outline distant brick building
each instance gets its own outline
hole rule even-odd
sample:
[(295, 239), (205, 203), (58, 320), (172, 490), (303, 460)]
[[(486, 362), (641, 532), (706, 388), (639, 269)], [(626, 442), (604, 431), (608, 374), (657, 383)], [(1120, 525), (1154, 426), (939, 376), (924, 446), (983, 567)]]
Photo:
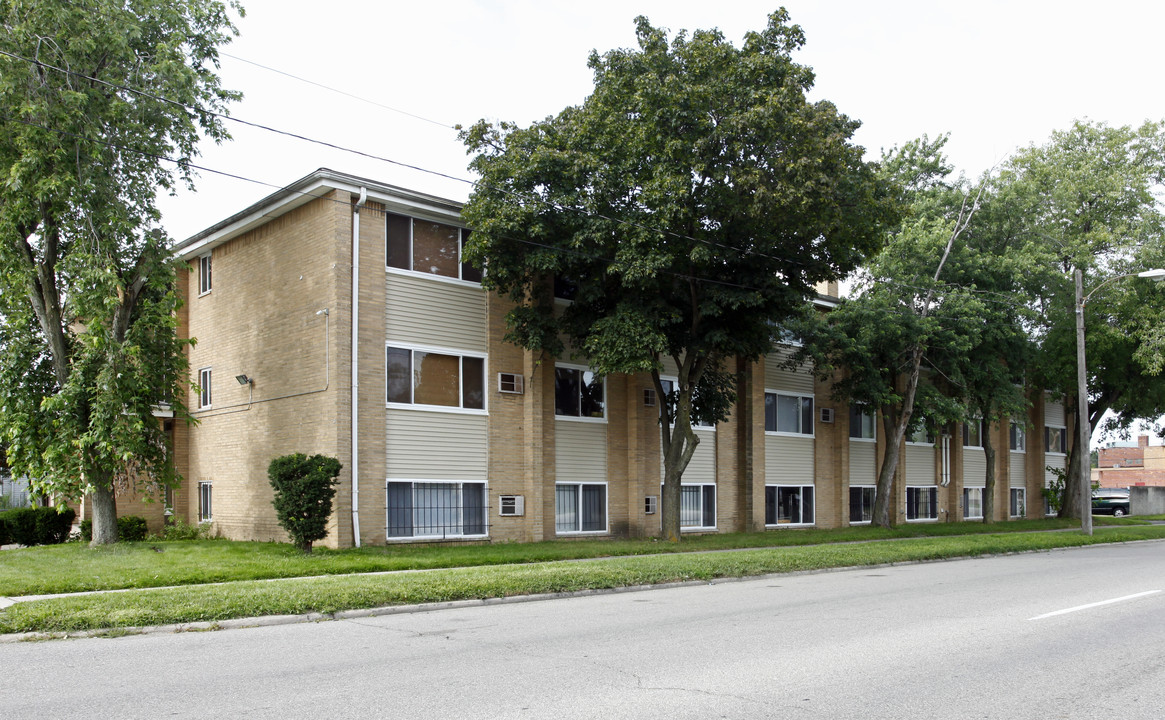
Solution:
[(1140, 435), (1137, 446), (1124, 446), (1098, 449), (1098, 468), (1093, 470), (1093, 481), (1105, 488), (1125, 488), (1135, 486), (1154, 486), (1165, 487), (1165, 445), (1154, 446), (1149, 444), (1150, 436)]

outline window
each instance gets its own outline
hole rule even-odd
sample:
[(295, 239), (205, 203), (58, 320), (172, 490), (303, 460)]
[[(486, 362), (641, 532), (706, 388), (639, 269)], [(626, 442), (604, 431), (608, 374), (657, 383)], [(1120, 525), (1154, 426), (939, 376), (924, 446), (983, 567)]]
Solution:
[(386, 217), (386, 263), (387, 267), (480, 283), (482, 278), (481, 271), (461, 259), (470, 231), (455, 226), (388, 213)]
[(199, 483), (199, 522), (207, 522), (213, 520), (212, 507), (212, 483), (204, 481)]
[(1010, 517), (1017, 518), (1026, 516), (1026, 492), (1024, 488), (1010, 488), (1009, 499), (1009, 511)]
[(851, 405), (849, 409), (849, 435), (850, 439), (872, 440), (876, 439), (876, 415), (874, 411), (866, 406), (860, 405)]
[(589, 370), (565, 367), (555, 367), (555, 412), (556, 416), (601, 419), (605, 417), (605, 398), (603, 381)]
[(557, 484), (555, 495), (556, 508), (555, 525), (556, 532), (560, 534), (590, 532), (607, 532), (607, 488), (605, 484)]
[(963, 494), (964, 508), (964, 519), (979, 519), (983, 518), (984, 488), (974, 487), (976, 488), (964, 488)]
[(387, 374), (387, 403), (485, 410), (485, 358), (481, 356), (460, 355), (388, 346), (386, 350)]
[(933, 445), (936, 439), (932, 430), (924, 425), (914, 430), (907, 438), (907, 442), (913, 444), (926, 444)]
[(387, 513), (386, 536), (392, 538), (427, 537), (438, 538), (486, 535), (485, 483), (481, 482), (389, 481), (387, 485)]
[(1024, 425), (1012, 421), (1010, 427), (1010, 449), (1015, 452), (1026, 452), (1026, 437)]
[(976, 418), (965, 420), (963, 427), (963, 443), (964, 447), (983, 447), (983, 420)]
[(208, 253), (199, 257), (199, 294), (204, 295), (212, 291), (212, 253)]
[(813, 418), (813, 397), (771, 392), (765, 392), (765, 431), (770, 432), (810, 435), (814, 435)]
[(932, 486), (926, 487), (908, 487), (906, 489), (907, 498), (906, 513), (907, 521), (918, 520), (932, 520), (937, 519), (937, 488)]
[(212, 403), (212, 387), (211, 383), (212, 377), (212, 372), (211, 368), (203, 368), (199, 370), (199, 408), (209, 408)]
[[(674, 395), (678, 381), (674, 379), (666, 378), (660, 380), (666, 396), (669, 423), (674, 424), (676, 396)], [(715, 429), (715, 424), (692, 419), (692, 427)], [(697, 393), (693, 392), (693, 405), (696, 403)]]
[(849, 523), (854, 524), (871, 522), (876, 493), (876, 486), (857, 486), (851, 485), (849, 489)]
[(706, 485), (681, 485), (680, 524), (682, 528), (716, 528), (716, 488), (714, 484)]
[(808, 525), (814, 523), (814, 485), (799, 486), (765, 485), (765, 525), (779, 525), (783, 524)]
[(554, 297), (562, 300), (573, 301), (577, 296), (579, 288), (577, 282), (569, 278), (559, 275), (555, 275), (553, 282), (553, 289)]
[(1045, 428), (1045, 449), (1046, 453), (1066, 454), (1066, 427), (1059, 427), (1049, 426)]

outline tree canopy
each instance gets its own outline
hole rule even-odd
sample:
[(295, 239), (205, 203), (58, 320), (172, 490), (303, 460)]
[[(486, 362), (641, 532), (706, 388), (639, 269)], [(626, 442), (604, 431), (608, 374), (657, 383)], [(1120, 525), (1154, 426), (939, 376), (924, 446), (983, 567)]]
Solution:
[[(488, 265), (485, 285), (514, 300), (507, 339), (554, 358), (571, 348), (599, 374), (649, 372), (661, 397), (661, 436), (665, 457), (663, 520), (665, 536), (678, 540), (679, 478), (698, 441), (690, 427), (693, 418), (712, 423), (726, 418), (733, 400), (732, 362), (757, 359), (772, 348), (774, 328), (814, 295), (814, 284), (844, 276), (877, 248), (894, 209), (886, 190), (851, 138), (858, 124), (825, 101), (809, 102), (813, 71), (793, 62), (790, 54), (804, 44), (804, 35), (783, 10), (772, 14), (764, 30), (748, 33), (738, 49), (714, 29), (669, 35), (642, 17), (636, 20), (638, 47), (590, 55), (595, 91), (582, 103), (528, 127), (480, 121), (461, 134), (482, 179), (462, 212), (474, 231), (466, 249), (470, 261)], [(673, 360), (678, 376), (670, 394), (660, 382), (665, 358)], [(570, 286), (570, 303), (555, 308), (553, 279)]]
[(228, 137), (217, 113), (238, 96), (223, 89), (217, 76), (217, 48), (234, 34), (227, 3), (210, 0), (0, 1), (0, 230), (0, 426), (14, 472), (25, 474), (36, 493), (69, 501), (88, 493), (92, 500), (94, 544), (116, 540), (115, 491), (143, 486), (147, 489), (173, 481), (173, 470), (155, 411), (165, 402), (179, 419), (187, 416), (184, 405), (185, 357), (175, 330), (175, 268), (155, 203), (157, 193), (192, 181), (190, 165), (201, 133), (215, 141)]

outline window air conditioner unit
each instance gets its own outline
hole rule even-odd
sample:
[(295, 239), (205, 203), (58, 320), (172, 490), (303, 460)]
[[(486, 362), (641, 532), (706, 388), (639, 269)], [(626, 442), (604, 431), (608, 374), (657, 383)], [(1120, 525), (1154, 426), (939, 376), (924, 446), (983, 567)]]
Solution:
[(644, 511), (646, 515), (656, 515), (658, 498), (657, 496), (646, 496), (645, 499)]
[(498, 391), (502, 393), (515, 394), (524, 394), (524, 378), (521, 374), (501, 372), (498, 375)]
[(834, 409), (832, 408), (823, 407), (821, 410), (821, 423), (834, 423)]
[(499, 497), (499, 515), (505, 517), (524, 516), (524, 496), (518, 495), (503, 495)]

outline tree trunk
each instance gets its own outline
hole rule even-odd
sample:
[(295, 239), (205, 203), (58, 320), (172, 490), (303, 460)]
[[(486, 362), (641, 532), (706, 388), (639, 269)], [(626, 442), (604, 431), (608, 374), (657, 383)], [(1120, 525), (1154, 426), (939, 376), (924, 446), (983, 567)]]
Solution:
[(983, 501), (983, 524), (990, 524), (995, 521), (996, 471), (996, 452), (989, 424), (985, 430), (981, 432), (986, 464), (985, 485)]
[(882, 413), (884, 430), (887, 440), (884, 455), (878, 476), (872, 520), (872, 524), (885, 528), (891, 528), (890, 510), (893, 481), (899, 459), (904, 433), (904, 425), (891, 408), (883, 408)]
[(111, 484), (107, 482), (98, 484), (90, 495), (90, 500), (92, 516), (92, 536), (90, 547), (112, 544), (117, 542), (117, 525), (116, 500)]
[(1078, 401), (1073, 401), (1073, 406), (1076, 431), (1072, 435), (1072, 442), (1069, 448), (1068, 464), (1061, 504), (1058, 517), (1063, 518), (1082, 519), (1082, 504), (1081, 489), (1077, 480), (1081, 469), (1079, 463), (1083, 457), (1085, 463), (1088, 463), (1088, 448), (1084, 447), (1084, 452), (1080, 453), (1079, 428), (1079, 420), (1080, 416)]

